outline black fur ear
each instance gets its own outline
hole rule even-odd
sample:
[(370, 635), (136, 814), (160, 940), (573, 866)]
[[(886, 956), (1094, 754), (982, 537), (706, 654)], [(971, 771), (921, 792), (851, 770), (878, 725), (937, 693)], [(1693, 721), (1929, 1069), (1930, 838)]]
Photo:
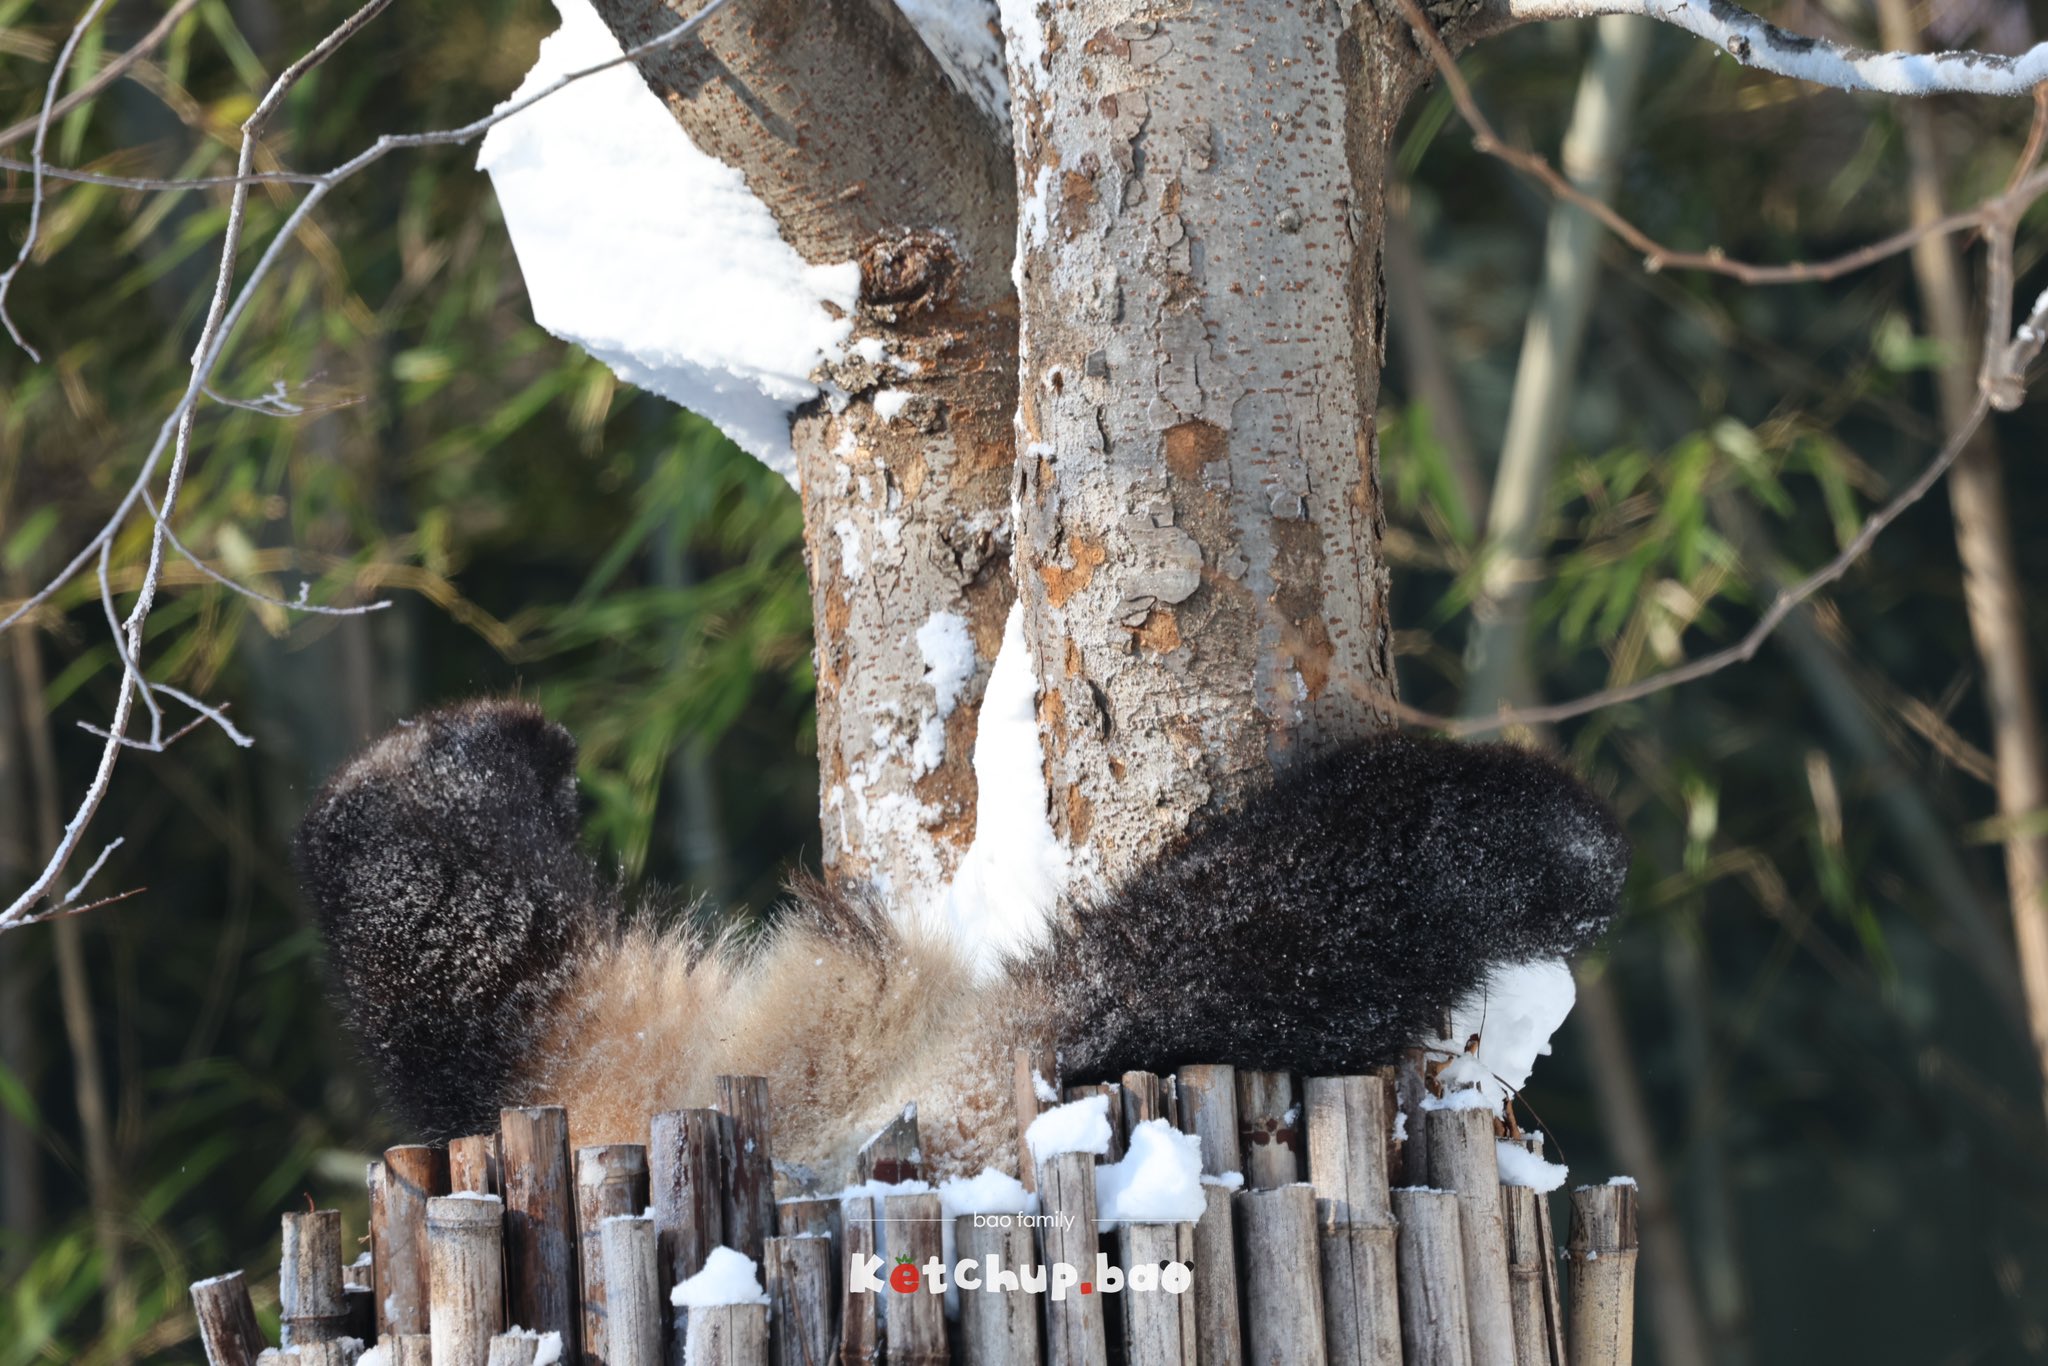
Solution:
[(316, 797), (297, 834), (296, 861), (326, 938), (341, 1008), (367, 1053), (387, 1096), (405, 1118), (435, 1138), (471, 1132), (494, 1123), (500, 1099), (572, 970), (579, 948), (615, 929), (617, 908), (579, 846), (574, 740), (530, 703), (490, 700), (426, 714), (384, 736), (339, 770)]
[(1063, 1064), (1077, 1076), (1111, 1075), (1131, 1067), (1161, 1070), (1192, 1059), (1307, 1072), (1352, 1070), (1381, 1062), (1438, 1031), (1443, 1011), (1477, 987), (1495, 965), (1566, 955), (1591, 943), (1612, 917), (1629, 862), (1626, 843), (1606, 806), (1564, 769), (1534, 752), (1499, 744), (1473, 746), (1390, 733), (1281, 774), (1271, 789), (1212, 821), (1139, 875), (1057, 931), (1045, 964), (1070, 1032), (1062, 1042)]

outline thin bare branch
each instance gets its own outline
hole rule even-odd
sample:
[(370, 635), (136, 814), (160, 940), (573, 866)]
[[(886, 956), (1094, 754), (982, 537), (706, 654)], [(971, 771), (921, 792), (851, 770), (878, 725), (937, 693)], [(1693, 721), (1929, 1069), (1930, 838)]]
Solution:
[(1522, 23), (1617, 14), (1640, 15), (1676, 26), (1717, 46), (1744, 66), (1841, 90), (1909, 96), (1956, 93), (2002, 96), (2026, 95), (2048, 76), (2048, 44), (2039, 44), (2017, 57), (1970, 51), (1927, 53), (1858, 49), (1787, 31), (1726, 0), (1505, 0), (1510, 22)]
[(32, 256), (39, 239), (43, 198), (43, 157), (58, 91), (68, 71), (73, 56), (85, 33), (102, 13), (109, 0), (91, 0), (91, 4), (73, 27), (54, 64), (46, 87), (43, 105), (37, 121), (29, 168), (33, 177), (28, 226), (16, 259), (0, 276), (0, 321), (17, 345), (39, 364), (42, 357), (20, 332), (6, 306), (7, 295), (15, 278)]
[[(0, 131), (0, 146), (6, 146), (37, 131), (48, 120), (60, 119), (77, 107), (94, 98), (162, 43), (179, 21), (196, 7), (198, 0), (177, 0), (149, 32), (134, 45), (105, 65), (77, 89), (57, 102), (46, 114), (26, 119)], [(16, 163), (15, 169), (28, 169)]]

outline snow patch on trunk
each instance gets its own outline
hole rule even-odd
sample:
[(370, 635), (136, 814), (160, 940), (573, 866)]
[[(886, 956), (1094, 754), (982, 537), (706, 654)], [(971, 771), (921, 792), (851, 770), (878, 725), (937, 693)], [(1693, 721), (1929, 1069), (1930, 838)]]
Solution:
[[(697, 149), (632, 66), (626, 64), (578, 81), (487, 133), (477, 163), (490, 174), (525, 279), (536, 322), (605, 362), (624, 380), (702, 414), (755, 457), (796, 483), (788, 420), (793, 410), (819, 393), (810, 376), (822, 360), (838, 355), (848, 336), (859, 283), (856, 264), (807, 265), (782, 238), (772, 217), (738, 172)], [(569, 73), (620, 55), (621, 47), (587, 0), (554, 0), (562, 21), (513, 98), (520, 98)]]
[(1037, 711), (1037, 680), (1018, 605), (1012, 606), (981, 706), (972, 761), (977, 785), (975, 838), (940, 901), (940, 918), (985, 976), (996, 974), (1007, 957), (1021, 954), (1042, 940), (1066, 881), (1068, 864), (1049, 821)]

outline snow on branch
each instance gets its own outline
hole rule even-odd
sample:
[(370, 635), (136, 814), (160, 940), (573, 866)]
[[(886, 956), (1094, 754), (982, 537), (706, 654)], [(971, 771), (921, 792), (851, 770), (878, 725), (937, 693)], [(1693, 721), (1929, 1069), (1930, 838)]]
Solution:
[(1785, 30), (1726, 0), (1505, 0), (1506, 13), (1511, 22), (1521, 23), (1611, 15), (1638, 15), (1674, 25), (1716, 45), (1745, 66), (1842, 90), (1913, 96), (1949, 93), (2013, 96), (2026, 94), (2048, 77), (2048, 42), (2015, 56), (1966, 51), (1930, 53), (1884, 52), (1852, 48)]

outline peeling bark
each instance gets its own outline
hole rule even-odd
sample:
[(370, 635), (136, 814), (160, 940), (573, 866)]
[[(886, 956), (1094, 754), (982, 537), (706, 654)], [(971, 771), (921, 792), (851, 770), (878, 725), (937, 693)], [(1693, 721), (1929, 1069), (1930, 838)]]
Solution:
[(1215, 3), (1060, 0), (1035, 6), (1040, 32), (1011, 43), (1012, 104), (1020, 210), (1019, 285), (1023, 332), (1018, 421), (1019, 590), (1038, 667), (1051, 811), (1079, 877), (1110, 881), (1139, 865), (1204, 812), (1227, 803), (1290, 757), (1390, 723), (1376, 699), (1394, 688), (1374, 413), (1385, 342), (1380, 263), (1388, 138), (1427, 67), (1402, 22), (1366, 4), (1219, 0)]
[[(816, 377), (828, 396), (797, 414), (792, 435), (802, 482), (814, 611), (825, 868), (839, 879), (872, 882), (903, 905), (920, 904), (943, 886), (974, 835), (975, 785), (971, 762), (976, 716), (1011, 601), (1009, 499), (1018, 328), (1009, 269), (1016, 217), (1005, 135), (946, 79), (932, 54), (890, 0), (750, 0), (709, 22), (694, 39), (643, 59), (640, 71), (699, 148), (742, 171), (798, 254), (810, 263), (858, 261), (862, 285), (852, 344)], [(627, 45), (664, 31), (695, 5), (654, 0), (596, 0), (609, 28)], [(927, 675), (927, 653), (966, 642), (970, 664), (959, 680)]]

